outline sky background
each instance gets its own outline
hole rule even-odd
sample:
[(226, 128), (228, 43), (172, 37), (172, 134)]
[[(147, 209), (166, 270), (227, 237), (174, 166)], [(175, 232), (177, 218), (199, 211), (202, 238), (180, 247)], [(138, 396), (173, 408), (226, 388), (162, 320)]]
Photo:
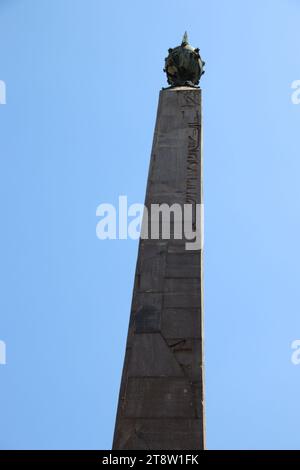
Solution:
[(208, 449), (300, 449), (299, 427), (300, 417), (300, 367), (291, 363), (291, 341), (300, 338), (300, 166), (299, 141), (300, 107), (291, 103), (291, 83), (300, 78), (300, 0), (172, 0), (134, 0), (106, 2), (102, 0), (0, 0), (0, 79), (7, 83), (7, 104), (0, 106), (0, 338), (7, 344), (7, 365), (0, 367), (0, 449), (107, 449), (111, 446), (129, 316), (138, 242), (133, 240), (101, 241), (96, 237), (96, 207), (103, 202), (117, 204), (119, 195), (128, 195), (128, 203), (143, 202), (159, 91), (166, 83), (162, 68), (168, 48), (179, 44), (186, 29), (191, 43), (200, 49), (207, 68), (201, 84), (203, 94), (205, 231), (205, 342), (207, 443)]

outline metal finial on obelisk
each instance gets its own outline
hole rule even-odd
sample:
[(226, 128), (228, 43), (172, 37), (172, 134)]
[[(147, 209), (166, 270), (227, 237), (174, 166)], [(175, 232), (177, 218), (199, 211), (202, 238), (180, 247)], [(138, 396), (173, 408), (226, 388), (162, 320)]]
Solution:
[(182, 41), (182, 45), (186, 45), (189, 44), (187, 31), (185, 31)]
[(200, 56), (199, 49), (192, 47), (189, 43), (187, 31), (185, 32), (182, 41), (181, 45), (174, 48), (169, 49), (169, 54), (165, 59), (165, 66), (164, 71), (166, 72), (168, 84), (172, 87), (184, 86), (197, 87), (201, 77), (204, 73), (204, 67), (205, 63)]

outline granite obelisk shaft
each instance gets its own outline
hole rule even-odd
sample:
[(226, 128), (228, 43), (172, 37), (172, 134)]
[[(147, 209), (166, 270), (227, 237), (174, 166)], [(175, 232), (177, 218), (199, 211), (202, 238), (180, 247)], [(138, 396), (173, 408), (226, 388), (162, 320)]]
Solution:
[[(186, 240), (169, 239), (140, 239), (127, 343), (114, 436), (113, 449), (174, 450), (204, 449), (203, 340), (202, 257), (202, 250), (186, 250)], [(162, 90), (160, 94), (147, 188), (145, 205), (150, 210), (151, 204), (202, 204), (202, 166), (201, 89), (187, 87), (179, 87)]]

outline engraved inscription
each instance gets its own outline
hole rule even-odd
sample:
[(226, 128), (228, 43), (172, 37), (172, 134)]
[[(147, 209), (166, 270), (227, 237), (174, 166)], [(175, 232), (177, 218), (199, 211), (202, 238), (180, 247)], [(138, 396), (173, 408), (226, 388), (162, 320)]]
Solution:
[(199, 157), (201, 142), (201, 124), (199, 112), (196, 112), (195, 117), (193, 122), (189, 123), (189, 129), (191, 129), (191, 135), (188, 136), (188, 143), (187, 164), (186, 187), (186, 203), (193, 204), (199, 203), (198, 199), (199, 177), (200, 177), (198, 169), (199, 167)]

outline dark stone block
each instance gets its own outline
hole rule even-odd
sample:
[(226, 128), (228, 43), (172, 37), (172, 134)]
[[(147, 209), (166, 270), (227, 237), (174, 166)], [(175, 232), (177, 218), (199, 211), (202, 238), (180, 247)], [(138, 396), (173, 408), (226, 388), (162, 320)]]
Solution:
[(192, 450), (196, 450), (203, 449), (203, 442), (202, 419), (167, 419), (123, 419), (121, 428), (116, 437), (116, 448), (120, 448), (126, 450)]
[(183, 309), (178, 308), (176, 309), (164, 309), (162, 315), (162, 324), (161, 328), (163, 336), (166, 338), (201, 338), (201, 314), (200, 309)]
[(188, 295), (186, 294), (178, 293), (165, 293), (163, 299), (164, 297), (164, 308), (168, 309), (169, 308), (184, 308), (191, 309), (189, 308), (199, 309), (201, 306), (201, 299), (200, 292), (197, 294), (193, 294), (189, 293)]
[(187, 252), (183, 253), (168, 253), (167, 259), (166, 270), (166, 277), (175, 278), (200, 278), (201, 273), (200, 266), (201, 259), (200, 252), (191, 253)]
[(128, 378), (124, 403), (122, 417), (131, 418), (191, 418), (196, 417), (195, 412), (195, 408), (194, 393), (190, 382), (187, 378), (171, 377), (164, 378), (160, 377), (148, 378), (132, 377)]
[(175, 278), (166, 278), (164, 282), (164, 292), (169, 293), (182, 293), (189, 294), (196, 293), (200, 291), (200, 279), (196, 278), (186, 278), (188, 279), (182, 278), (183, 279)]
[(177, 362), (181, 367), (183, 371), (185, 376), (189, 378), (192, 382), (197, 383), (201, 383), (203, 378), (202, 375), (202, 344), (201, 339), (179, 339), (168, 339), (167, 342), (175, 357)]
[(152, 333), (159, 332), (161, 328), (161, 311), (150, 305), (150, 306), (145, 305), (138, 310), (135, 317), (135, 334), (148, 333)]
[(128, 370), (128, 377), (134, 376), (137, 377), (160, 377), (176, 376), (180, 377), (184, 376), (183, 370), (177, 361), (175, 355), (161, 334), (156, 333), (154, 334), (139, 334), (135, 335), (132, 344), (132, 348), (130, 356), (130, 360)]

